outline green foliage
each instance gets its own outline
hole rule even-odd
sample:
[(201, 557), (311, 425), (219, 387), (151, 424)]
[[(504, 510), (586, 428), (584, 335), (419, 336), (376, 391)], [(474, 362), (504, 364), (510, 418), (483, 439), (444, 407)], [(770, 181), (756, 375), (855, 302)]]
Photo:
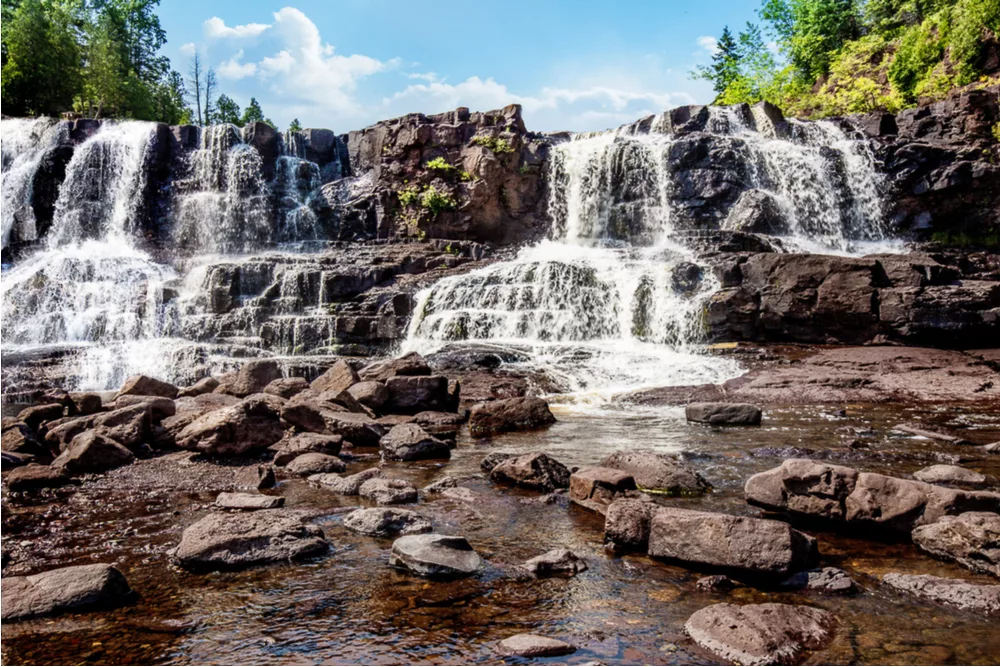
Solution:
[(447, 175), (456, 171), (456, 167), (447, 162), (443, 157), (437, 157), (425, 163), (426, 168)]
[(419, 189), (415, 186), (410, 186), (397, 192), (397, 196), (401, 204), (405, 207), (415, 204), (419, 201), (420, 195)]
[(225, 124), (225, 123), (237, 125), (241, 123), (242, 117), (240, 107), (236, 102), (226, 95), (222, 93), (218, 98), (215, 105), (215, 122)]
[(251, 97), (250, 102), (244, 111), (239, 124), (244, 126), (254, 122), (264, 122), (265, 118), (260, 105), (254, 97)]
[(783, 52), (802, 75), (814, 79), (827, 74), (833, 55), (848, 41), (860, 37), (860, 15), (855, 0), (765, 0), (759, 13), (776, 37)]
[(472, 138), (472, 144), (487, 148), (496, 154), (510, 153), (514, 153), (514, 148), (505, 138), (485, 135), (480, 135)]
[(291, 132), (301, 131), (303, 129), (301, 124), (298, 118), (294, 118), (290, 124), (288, 130)]
[(987, 32), (995, 37), (1000, 36), (1000, 0), (958, 0), (951, 13), (952, 22), (950, 38), (952, 60), (956, 63), (961, 80), (972, 80), (978, 75), (981, 62), (985, 53)]
[(991, 133), (995, 141), (1000, 142), (1000, 121), (999, 123), (994, 124), (991, 129)]
[(902, 35), (895, 56), (888, 68), (887, 73), (889, 80), (905, 101), (911, 103), (916, 101), (916, 89), (919, 82), (926, 77), (943, 56), (948, 24), (946, 12), (942, 12), (926, 19), (920, 24), (907, 29)]
[(432, 186), (427, 186), (421, 195), (420, 199), (420, 203), (422, 207), (430, 211), (432, 215), (436, 215), (441, 212), (453, 210), (457, 208), (457, 203), (454, 198), (444, 193), (438, 191)]
[(730, 31), (728, 26), (724, 26), (722, 34), (716, 44), (716, 51), (712, 57), (712, 64), (708, 66), (699, 66), (694, 73), (693, 77), (711, 81), (715, 92), (721, 97), (740, 75), (740, 64), (741, 56), (738, 43)]

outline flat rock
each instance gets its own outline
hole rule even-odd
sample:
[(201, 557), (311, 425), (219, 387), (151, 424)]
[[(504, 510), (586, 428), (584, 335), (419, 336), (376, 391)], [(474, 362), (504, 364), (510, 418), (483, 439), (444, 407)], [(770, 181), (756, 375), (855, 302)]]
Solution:
[(849, 594), (857, 591), (857, 585), (848, 573), (838, 568), (825, 567), (823, 568), (797, 572), (781, 583), (781, 587), (790, 590), (811, 590), (824, 593), (837, 594)]
[(260, 494), (222, 492), (216, 497), (215, 506), (225, 509), (251, 510), (272, 509), (279, 508), (284, 505), (285, 498), (281, 496), (271, 496)]
[(633, 477), (637, 487), (644, 492), (672, 496), (694, 496), (703, 494), (712, 487), (699, 473), (687, 466), (655, 452), (638, 450), (640, 451), (621, 451), (613, 453), (600, 464), (604, 467), (617, 469), (629, 473)]
[(556, 639), (533, 634), (524, 633), (509, 637), (497, 643), (497, 653), (502, 656), (509, 657), (521, 657), (526, 658), (549, 657), (567, 655), (573, 653), (576, 649), (572, 644)]
[(362, 483), (357, 494), (380, 505), (402, 504), (416, 502), (418, 497), (418, 491), (410, 482), (398, 479), (379, 477), (374, 477)]
[(284, 466), (288, 472), (296, 475), (303, 476), (326, 473), (343, 473), (346, 469), (346, 464), (339, 457), (315, 452), (310, 452), (299, 455)]
[(538, 491), (548, 492), (558, 489), (568, 488), (570, 479), (570, 471), (561, 463), (543, 453), (531, 453), (504, 459), (490, 470), (490, 479), (496, 483), (513, 485)]
[(985, 573), (1000, 577), (1000, 515), (993, 512), (968, 512), (955, 516), (947, 516), (935, 523), (916, 528), (912, 533), (912, 539), (918, 547), (936, 557), (957, 562), (973, 571)]
[(425, 517), (413, 511), (397, 508), (379, 507), (377, 508), (364, 508), (353, 511), (344, 518), (344, 527), (354, 532), (373, 537), (387, 538), (404, 535), (430, 533), (433, 528), (431, 521)]
[(715, 425), (760, 425), (762, 416), (762, 412), (759, 407), (744, 403), (694, 403), (685, 406), (685, 414), (687, 421)]
[(959, 466), (939, 464), (927, 467), (914, 473), (913, 477), (917, 480), (931, 484), (977, 489), (988, 487), (991, 480), (985, 475)]
[(349, 476), (343, 476), (332, 473), (315, 475), (309, 476), (309, 481), (319, 484), (338, 494), (345, 495), (358, 495), (363, 484), (372, 479), (380, 477), (382, 473), (381, 469), (377, 468), (371, 468)]
[(128, 582), (119, 570), (109, 564), (92, 564), (61, 568), (27, 576), (3, 577), (0, 581), (2, 585), (2, 618), (4, 622), (81, 610), (115, 606), (125, 601), (131, 592)]
[(883, 576), (882, 583), (895, 590), (929, 602), (989, 616), (1000, 616), (1000, 585), (991, 585), (977, 584), (957, 579), (939, 577), (928, 575), (915, 575), (895, 573), (890, 573)]
[(723, 659), (742, 665), (786, 665), (799, 664), (805, 657), (807, 651), (821, 649), (832, 640), (836, 624), (835, 616), (825, 611), (807, 606), (769, 603), (738, 606), (726, 603), (720, 603), (702, 609), (694, 613), (685, 624), (685, 631), (697, 644)]
[(972, 444), (967, 440), (950, 434), (935, 430), (915, 424), (907, 423), (895, 425), (894, 429), (907, 434), (956, 445), (965, 445)]
[(414, 423), (407, 423), (393, 426), (389, 433), (382, 437), (379, 444), (382, 459), (388, 461), (409, 461), (433, 459), (445, 459), (450, 458), (450, 447), (443, 441), (430, 435), (420, 426)]
[(475, 574), (481, 566), (482, 562), (481, 558), (464, 537), (435, 534), (407, 535), (396, 540), (393, 544), (390, 556), (390, 565), (405, 569), (418, 575), (431, 578), (442, 577), (457, 577)]
[(9, 490), (13, 492), (17, 492), (60, 487), (72, 483), (72, 478), (61, 468), (29, 463), (13, 470), (7, 474), (5, 481)]
[(567, 549), (554, 549), (530, 559), (523, 563), (521, 567), (534, 576), (539, 578), (553, 576), (573, 576), (588, 569), (586, 563), (574, 553)]
[(545, 427), (557, 421), (545, 400), (535, 397), (517, 397), (476, 404), (471, 410), (469, 417), (469, 426), (471, 434), (478, 436), (515, 431), (532, 430)]
[(174, 556), (181, 565), (189, 569), (234, 569), (265, 563), (286, 561), (309, 556), (324, 551), (328, 544), (319, 528), (304, 522), (300, 517), (283, 510), (273, 509), (240, 514), (212, 513), (185, 529)]

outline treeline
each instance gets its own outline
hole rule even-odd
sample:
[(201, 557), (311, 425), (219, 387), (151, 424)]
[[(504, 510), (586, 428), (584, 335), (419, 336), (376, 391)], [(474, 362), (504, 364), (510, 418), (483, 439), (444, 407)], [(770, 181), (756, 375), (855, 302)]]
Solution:
[(978, 82), (984, 85), (1000, 82), (1000, 0), (764, 0), (758, 12), (761, 24), (749, 23), (735, 35), (726, 26), (717, 41), (718, 46), (711, 65), (699, 67), (693, 76), (713, 82), (717, 104), (753, 103), (766, 99), (794, 115), (813, 117), (884, 110), (893, 112), (926, 101), (944, 98), (954, 88)]
[(41, 115), (57, 116), (68, 111), (88, 117), (145, 120), (176, 124), (248, 123), (258, 121), (274, 125), (264, 114), (254, 97), (244, 111), (226, 94), (220, 94), (214, 70), (203, 67), (200, 55), (194, 55), (186, 78), (171, 67), (170, 60), (159, 52), (167, 40), (156, 13), (159, 0), (2, 0), (0, 99), (5, 114), (16, 116)]

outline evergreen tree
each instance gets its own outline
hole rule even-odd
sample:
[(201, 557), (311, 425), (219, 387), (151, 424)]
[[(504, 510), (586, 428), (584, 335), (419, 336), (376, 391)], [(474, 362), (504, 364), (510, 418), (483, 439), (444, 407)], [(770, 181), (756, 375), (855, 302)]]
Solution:
[(239, 105), (233, 100), (223, 93), (218, 98), (215, 105), (215, 122), (220, 123), (225, 123), (237, 125), (241, 123), (241, 114)]
[(291, 132), (300, 131), (303, 129), (301, 124), (298, 118), (294, 118), (289, 126), (288, 130)]
[(261, 107), (255, 98), (251, 97), (250, 102), (244, 111), (240, 121), (240, 124), (244, 126), (254, 122), (266, 122)]
[(712, 82), (714, 90), (720, 97), (739, 76), (740, 60), (739, 45), (726, 25), (721, 36), (717, 41), (716, 50), (712, 57), (712, 64), (708, 66), (699, 66), (696, 71), (695, 76)]

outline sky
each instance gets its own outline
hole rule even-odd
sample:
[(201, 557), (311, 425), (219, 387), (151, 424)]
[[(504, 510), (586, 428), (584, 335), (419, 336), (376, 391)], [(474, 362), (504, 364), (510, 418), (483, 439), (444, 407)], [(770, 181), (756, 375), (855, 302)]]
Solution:
[(716, 37), (726, 23), (736, 30), (754, 19), (759, 0), (635, 1), (550, 0), (490, 2), (355, 0), (202, 0), (163, 0), (158, 13), (169, 40), (164, 49), (176, 69), (186, 75), (194, 52), (216, 71), (220, 90), (244, 107), (253, 95), (280, 129), (297, 117), (304, 127), (326, 127), (340, 133), (411, 112), (436, 113), (462, 106), (484, 111), (519, 102), (529, 130), (604, 130), (677, 105), (709, 102), (713, 96), (710, 83), (689, 77), (696, 65), (710, 62)]

